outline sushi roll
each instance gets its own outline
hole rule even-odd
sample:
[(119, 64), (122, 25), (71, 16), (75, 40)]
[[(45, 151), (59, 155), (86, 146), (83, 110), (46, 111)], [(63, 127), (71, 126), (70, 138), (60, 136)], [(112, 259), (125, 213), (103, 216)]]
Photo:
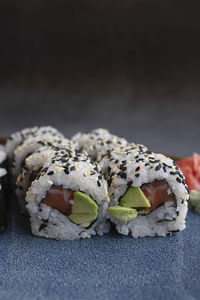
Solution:
[(148, 236), (165, 236), (175, 231), (182, 231), (185, 227), (185, 223), (188, 207), (189, 190), (185, 183), (184, 177), (180, 170), (176, 165), (175, 162), (161, 154), (156, 154), (149, 151), (139, 153), (126, 150), (125, 152), (112, 152), (110, 155), (110, 161), (106, 160), (104, 155), (100, 164), (107, 162), (107, 171), (105, 175), (109, 185), (109, 190), (110, 202), (108, 210), (108, 215), (113, 224), (115, 224), (117, 231), (124, 235), (130, 234), (133, 238)]
[(53, 157), (45, 163), (37, 178), (33, 181), (26, 194), (27, 209), (30, 216), (31, 229), (34, 235), (44, 237), (56, 239), (68, 239), (70, 240), (89, 237), (97, 233), (100, 235), (109, 231), (109, 225), (106, 220), (106, 215), (109, 201), (107, 183), (100, 171), (98, 165), (89, 161), (87, 157), (74, 151), (63, 149), (58, 149)]
[(5, 168), (4, 168), (6, 160), (6, 153), (1, 148), (0, 153), (0, 234), (5, 230), (7, 221), (6, 219), (7, 207), (7, 201), (6, 197), (7, 187), (7, 172)]
[(100, 128), (98, 129), (92, 130), (91, 132), (82, 134), (83, 133), (78, 133), (74, 136), (72, 137), (72, 141), (76, 142), (78, 146), (77, 147), (81, 152), (82, 150), (86, 151), (91, 158), (91, 159), (95, 161), (99, 152), (105, 150), (114, 148), (118, 148), (122, 146), (127, 146), (128, 143), (126, 139), (117, 136), (112, 134), (107, 130), (105, 129)]
[(73, 149), (76, 145), (69, 140), (64, 138), (61, 139), (50, 135), (45, 137), (37, 136), (35, 137), (30, 140), (26, 140), (23, 144), (19, 145), (15, 150), (13, 156), (13, 166), (11, 171), (14, 178), (16, 181), (17, 176), (20, 174), (21, 170), (22, 169), (25, 162), (25, 159), (34, 152), (38, 150), (41, 146), (45, 146), (49, 147), (62, 145), (68, 148)]
[(18, 132), (13, 133), (8, 139), (5, 146), (6, 151), (10, 162), (12, 162), (13, 154), (18, 145), (20, 145), (24, 143), (24, 141), (33, 139), (38, 136), (45, 138), (50, 136), (60, 138), (64, 138), (63, 134), (61, 133), (56, 129), (50, 126), (45, 126), (39, 127), (35, 126), (35, 127), (26, 128)]

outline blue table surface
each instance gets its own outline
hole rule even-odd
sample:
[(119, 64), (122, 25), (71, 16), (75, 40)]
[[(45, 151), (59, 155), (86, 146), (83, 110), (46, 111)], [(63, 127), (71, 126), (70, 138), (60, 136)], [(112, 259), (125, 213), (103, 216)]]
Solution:
[(145, 238), (134, 239), (130, 237), (121, 236), (113, 231), (109, 234), (102, 237), (96, 236), (89, 239), (70, 241), (59, 241), (35, 237), (30, 232), (28, 220), (14, 209), (9, 217), (9, 225), (7, 229), (0, 237), (0, 299), (14, 299), (18, 300), (29, 299), (145, 299), (176, 299), (185, 300), (200, 299), (200, 216), (193, 211), (188, 212), (187, 227), (184, 231), (167, 237)]

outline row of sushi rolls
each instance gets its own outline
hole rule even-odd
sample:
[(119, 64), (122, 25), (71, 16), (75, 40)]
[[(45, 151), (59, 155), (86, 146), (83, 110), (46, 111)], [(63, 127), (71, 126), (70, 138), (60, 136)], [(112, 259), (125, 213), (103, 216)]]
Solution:
[(14, 194), (19, 206), (19, 210), (29, 218), (32, 233), (37, 236), (55, 239), (70, 240), (90, 237), (97, 234), (102, 235), (109, 232), (111, 228), (115, 228), (121, 235), (129, 235), (135, 238), (147, 236), (165, 236), (178, 231), (182, 231), (186, 226), (186, 218), (188, 207), (189, 191), (182, 173), (173, 160), (161, 154), (150, 151), (146, 146), (128, 141), (124, 138), (111, 134), (108, 130), (100, 128), (86, 133), (78, 133), (69, 139), (56, 129), (49, 126), (27, 128), (12, 134), (0, 148), (0, 161), (1, 165), (0, 172), (1, 181), (0, 190), (0, 232), (3, 232), (6, 226), (6, 211), (8, 195), (8, 190)]

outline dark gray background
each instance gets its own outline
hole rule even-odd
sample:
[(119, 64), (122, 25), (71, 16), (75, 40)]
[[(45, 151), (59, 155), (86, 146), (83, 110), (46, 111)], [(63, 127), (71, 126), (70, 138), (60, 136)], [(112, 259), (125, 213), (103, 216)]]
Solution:
[(26, 126), (50, 124), (57, 127), (69, 137), (78, 131), (83, 131), (98, 127), (107, 127), (114, 133), (124, 136), (133, 141), (146, 144), (154, 150), (185, 155), (190, 155), (194, 151), (199, 152), (200, 146), (199, 132), (200, 126), (199, 76), (200, 64), (200, 32), (199, 5), (198, 1), (112, 1), (89, 1), (72, 0), (64, 1), (8, 1), (3, 0), (0, 4), (0, 100), (1, 104), (0, 115), (0, 134), (5, 136)]

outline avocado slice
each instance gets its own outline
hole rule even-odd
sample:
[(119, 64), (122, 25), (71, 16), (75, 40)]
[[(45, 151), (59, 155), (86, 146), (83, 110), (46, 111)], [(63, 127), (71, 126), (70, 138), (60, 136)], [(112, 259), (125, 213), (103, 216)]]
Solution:
[(150, 207), (151, 206), (149, 201), (145, 196), (141, 189), (138, 187), (130, 187), (127, 191), (125, 195), (121, 198), (120, 205), (124, 207), (136, 208), (140, 207), (141, 208), (146, 207)]
[(72, 213), (89, 213), (93, 212), (95, 213), (98, 209), (98, 207), (94, 200), (87, 194), (78, 191), (74, 193), (74, 202), (72, 206)]
[(120, 221), (127, 222), (136, 218), (138, 214), (137, 210), (135, 209), (125, 207), (117, 206), (112, 206), (108, 208), (108, 210), (110, 214), (113, 218), (119, 219)]
[(78, 191), (74, 193), (74, 202), (72, 206), (72, 213), (68, 216), (71, 221), (78, 225), (80, 225), (84, 227), (88, 227), (91, 223), (93, 221), (97, 218), (98, 214), (98, 207), (94, 200), (87, 194)]
[(75, 213), (70, 215), (69, 214), (69, 219), (74, 223), (83, 227), (88, 227), (91, 223), (93, 221), (96, 219), (98, 214), (88, 213)]

